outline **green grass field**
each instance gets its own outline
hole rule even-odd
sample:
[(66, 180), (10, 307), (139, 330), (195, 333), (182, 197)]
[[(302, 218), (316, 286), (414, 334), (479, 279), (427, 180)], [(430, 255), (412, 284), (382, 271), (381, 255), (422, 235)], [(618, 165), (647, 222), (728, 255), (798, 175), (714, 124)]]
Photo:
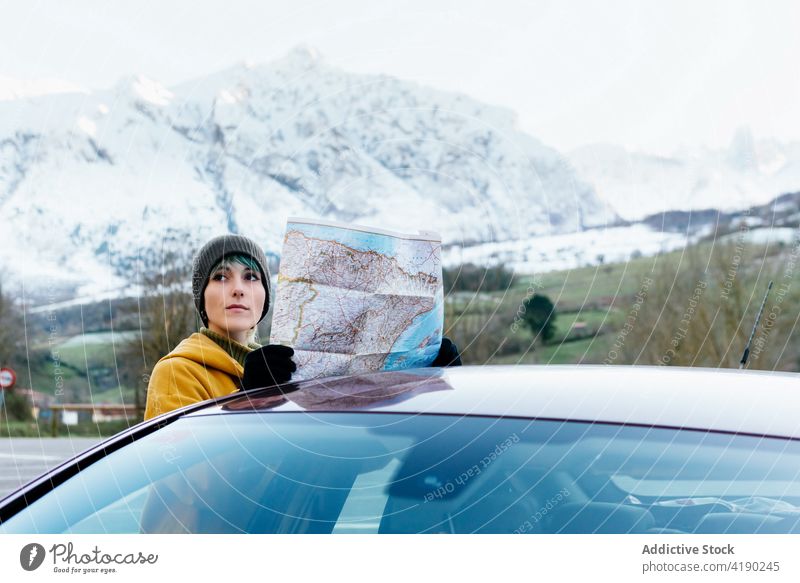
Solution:
[[(447, 323), (464, 344), (472, 345), (477, 329), (493, 334), (492, 340), (482, 342), (482, 349), (467, 356), (470, 363), (546, 363), (550, 364), (601, 363), (607, 357), (639, 294), (646, 290), (649, 315), (664, 312), (657, 325), (672, 333), (676, 327), (676, 309), (679, 314), (689, 306), (686, 286), (693, 287), (698, 279), (707, 279), (709, 291), (703, 299), (719, 317), (718, 305), (724, 308), (723, 317), (714, 321), (718, 344), (731, 344), (735, 359), (743, 350), (769, 279), (785, 283), (780, 296), (774, 291), (765, 315), (770, 313), (770, 305), (779, 316), (770, 340), (762, 324), (755, 338), (772, 341), (771, 359), (752, 364), (754, 368), (800, 371), (800, 342), (795, 331), (795, 317), (800, 311), (800, 284), (786, 245), (745, 245), (743, 249), (708, 242), (654, 257), (643, 257), (628, 262), (517, 277), (510, 290), (475, 294), (471, 301), (467, 294), (460, 295)], [(512, 338), (508, 328), (515, 320), (519, 323), (522, 302), (534, 293), (547, 295), (556, 306), (555, 335), (547, 345), (539, 341), (531, 351), (534, 336), (522, 326)], [(740, 298), (721, 301), (722, 288), (733, 282)], [(683, 349), (703, 351), (709, 349), (710, 343)], [(496, 354), (493, 348), (501, 345), (515, 350)], [(720, 366), (720, 362), (706, 356), (707, 365)], [(653, 345), (666, 341), (656, 333)], [(695, 330), (702, 330), (703, 322), (694, 322)], [(640, 362), (648, 363), (646, 353)]]

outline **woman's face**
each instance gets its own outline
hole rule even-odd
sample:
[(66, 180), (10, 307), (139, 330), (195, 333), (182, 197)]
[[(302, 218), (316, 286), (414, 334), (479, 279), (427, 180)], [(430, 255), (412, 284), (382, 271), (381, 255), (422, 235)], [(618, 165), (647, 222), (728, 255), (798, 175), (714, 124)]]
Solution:
[(238, 342), (245, 343), (249, 332), (257, 323), (261, 316), (266, 297), (266, 292), (259, 273), (235, 261), (228, 261), (212, 272), (204, 292), (204, 306), (207, 316), (210, 330), (225, 335)]

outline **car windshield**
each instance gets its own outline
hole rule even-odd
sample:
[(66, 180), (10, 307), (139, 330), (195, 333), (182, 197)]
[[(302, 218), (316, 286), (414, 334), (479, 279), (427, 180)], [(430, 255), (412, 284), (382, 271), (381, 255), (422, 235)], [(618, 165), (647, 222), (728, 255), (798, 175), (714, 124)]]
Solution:
[(241, 533), (470, 533), (789, 532), (800, 514), (800, 448), (797, 441), (685, 430), (571, 422), (436, 415), (301, 413), (248, 413), (186, 417), (90, 465), (0, 526), (6, 533)]

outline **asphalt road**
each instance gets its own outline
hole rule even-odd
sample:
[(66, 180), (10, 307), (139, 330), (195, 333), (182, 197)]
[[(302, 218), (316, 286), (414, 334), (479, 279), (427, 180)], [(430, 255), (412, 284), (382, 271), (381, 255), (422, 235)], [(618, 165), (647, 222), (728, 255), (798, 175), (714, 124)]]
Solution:
[(0, 499), (18, 487), (80, 452), (99, 442), (100, 438), (79, 438), (0, 438)]

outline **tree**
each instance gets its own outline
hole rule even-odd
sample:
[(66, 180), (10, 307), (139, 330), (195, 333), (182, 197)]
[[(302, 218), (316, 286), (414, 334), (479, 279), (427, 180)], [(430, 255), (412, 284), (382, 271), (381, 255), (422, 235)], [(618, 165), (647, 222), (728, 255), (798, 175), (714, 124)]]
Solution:
[(16, 392), (13, 389), (4, 391), (5, 393), (3, 407), (5, 415), (5, 420), (22, 421), (34, 421), (30, 402), (27, 398)]
[(555, 333), (555, 322), (556, 314), (555, 307), (551, 300), (546, 296), (541, 294), (534, 294), (533, 296), (523, 301), (524, 311), (522, 317), (525, 322), (530, 328), (534, 334), (540, 336), (544, 343), (550, 342)]
[(452, 268), (443, 268), (443, 280), (445, 293), (464, 291), (484, 292), (497, 291), (507, 291), (514, 282), (514, 273), (502, 264), (488, 267), (480, 266), (470, 263), (465, 263)]
[[(2, 282), (0, 282), (0, 367), (11, 367), (21, 371), (23, 367), (25, 351), (24, 346), (25, 337), (22, 310), (13, 297), (5, 291)], [(12, 390), (5, 390), (3, 409), (6, 419), (22, 421), (28, 421), (32, 419), (30, 403), (24, 397)], [(0, 267), (0, 272), (5, 271)]]
[(143, 416), (146, 397), (145, 392), (153, 367), (158, 360), (169, 352), (181, 341), (197, 329), (198, 321), (191, 292), (193, 239), (189, 233), (169, 233), (163, 238), (161, 248), (143, 251), (140, 255), (131, 283), (139, 287), (140, 293), (138, 300), (132, 310), (141, 334), (124, 346), (121, 375), (128, 386), (134, 386), (137, 411)]

